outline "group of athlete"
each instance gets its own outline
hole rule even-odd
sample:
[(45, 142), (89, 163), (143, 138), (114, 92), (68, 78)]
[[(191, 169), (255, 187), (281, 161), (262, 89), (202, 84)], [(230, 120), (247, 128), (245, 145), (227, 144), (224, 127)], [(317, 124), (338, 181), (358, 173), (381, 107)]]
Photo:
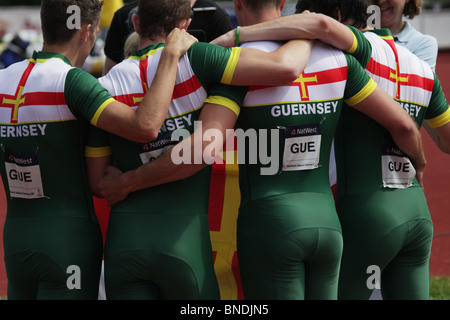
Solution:
[[(275, 175), (260, 174), (266, 165), (259, 157), (256, 164), (246, 159), (238, 165), (241, 200), (237, 225), (237, 250), (245, 299), (368, 299), (371, 292), (367, 285), (367, 267), (375, 265), (380, 268), (383, 299), (428, 299), (428, 267), (432, 237), (432, 223), (421, 186), (426, 164), (419, 127), (425, 119), (430, 133), (444, 153), (450, 150), (450, 110), (433, 69), (395, 42), (389, 30), (367, 29), (367, 1), (298, 1), (296, 15), (280, 17), (286, 0), (234, 0), (239, 26), (211, 43), (200, 43), (186, 32), (191, 19), (191, 0), (140, 0), (137, 13), (130, 18), (139, 39), (139, 48), (98, 80), (78, 68), (93, 48), (102, 4), (97, 0), (42, 0), (41, 9), (44, 47), (31, 58), (0, 72), (0, 149), (0, 171), (8, 199), (4, 241), (9, 299), (97, 299), (102, 257), (102, 237), (90, 194), (106, 197), (112, 206), (104, 251), (106, 299), (221, 299), (215, 273), (208, 221), (208, 207), (212, 162), (225, 143), (224, 139), (203, 139), (209, 129), (219, 130), (224, 138), (231, 129), (256, 130), (260, 148), (271, 150), (270, 140), (279, 143), (280, 165)], [(74, 3), (82, 9), (81, 29), (67, 30), (63, 12)], [(304, 104), (333, 106), (320, 113), (318, 108), (304, 108), (274, 117), (273, 108)], [(66, 283), (73, 264), (81, 269), (81, 286), (74, 288)], [(191, 161), (175, 165), (171, 155), (181, 149)], [(330, 172), (337, 172), (336, 202), (330, 184)], [(173, 137), (180, 128), (191, 134), (178, 143)], [(414, 106), (414, 112), (406, 112), (400, 105)], [(379, 6), (403, 1), (379, 1)], [(210, 160), (202, 156), (212, 150)], [(202, 150), (199, 163), (198, 142)]]
[[(369, 1), (317, 1), (299, 0), (296, 9), (299, 14), (276, 19), (280, 2), (272, 1), (272, 11), (262, 4), (256, 15), (252, 1), (236, 1), (238, 19), (254, 26), (240, 28), (240, 41), (255, 45), (255, 40), (318, 39), (322, 41), (314, 44), (309, 62), (300, 79), (300, 99), (290, 96), (292, 88), (285, 92), (274, 88), (254, 88), (248, 91), (238, 122), (244, 127), (271, 128), (282, 127), (285, 140), (282, 173), (276, 176), (260, 176), (252, 165), (240, 165), (240, 182), (242, 197), (238, 221), (237, 246), (244, 293), (248, 298), (289, 299), (369, 299), (373, 288), (368, 283), (371, 267), (376, 266), (381, 270), (381, 289), (384, 299), (429, 299), (429, 262), (433, 227), (421, 185), (423, 156), (409, 148), (421, 143), (413, 139), (415, 129), (403, 135), (400, 122), (413, 119), (417, 127), (426, 121), (428, 131), (444, 153), (449, 153), (450, 110), (439, 82), (431, 67), (400, 45), (396, 45), (389, 29), (374, 30), (367, 25)], [(274, 118), (270, 111), (275, 104), (299, 104), (303, 101), (321, 102), (332, 100), (332, 84), (343, 84), (339, 66), (330, 66), (332, 59), (319, 51), (324, 42), (346, 52), (348, 78), (345, 86), (356, 89), (351, 80), (362, 69), (398, 105), (391, 110), (382, 110), (388, 103), (368, 95), (370, 105), (366, 108), (361, 94), (355, 95), (363, 100), (351, 108), (354, 99), (348, 99), (336, 114), (318, 114), (286, 115), (285, 119)], [(394, 10), (414, 16), (420, 12), (415, 1), (378, 1), (383, 21)], [(296, 142), (320, 145), (320, 153), (292, 154), (291, 144)], [(328, 186), (328, 172), (332, 186), (337, 172), (336, 212)], [(213, 43), (231, 45), (237, 31), (232, 31)], [(329, 151), (333, 136), (335, 158), (328, 169)], [(314, 128), (318, 134), (298, 134), (299, 129)], [(335, 127), (331, 125), (334, 115), (338, 118)], [(352, 69), (352, 60), (357, 61), (358, 67)], [(259, 45), (267, 48), (272, 45), (265, 42)], [(365, 85), (361, 77), (357, 82)]]

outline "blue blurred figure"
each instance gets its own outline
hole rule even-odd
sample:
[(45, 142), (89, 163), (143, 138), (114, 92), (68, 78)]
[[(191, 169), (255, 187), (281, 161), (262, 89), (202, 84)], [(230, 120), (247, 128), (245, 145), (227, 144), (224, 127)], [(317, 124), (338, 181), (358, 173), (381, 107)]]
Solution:
[(26, 57), (26, 49), (30, 43), (24, 40), (17, 34), (10, 42), (7, 46), (5, 50), (0, 54), (0, 69), (3, 69), (16, 62), (24, 60)]

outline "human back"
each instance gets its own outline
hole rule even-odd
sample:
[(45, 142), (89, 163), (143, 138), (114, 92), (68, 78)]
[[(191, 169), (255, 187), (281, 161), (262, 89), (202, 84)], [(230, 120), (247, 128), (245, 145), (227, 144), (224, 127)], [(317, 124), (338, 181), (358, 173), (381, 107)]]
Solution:
[[(352, 105), (354, 96), (361, 92), (370, 80), (355, 59), (318, 41), (313, 47), (308, 64), (297, 80), (286, 86), (271, 87), (263, 86), (251, 86), (246, 96), (238, 121), (236, 133), (239, 165), (241, 200), (237, 229), (237, 245), (241, 275), (245, 296), (250, 299), (337, 299), (337, 275), (342, 247), (341, 229), (329, 183), (328, 168), (332, 138), (337, 127), (345, 100)], [(242, 45), (272, 51), (280, 43), (268, 42), (252, 42)], [(251, 137), (243, 149), (239, 143), (246, 137)], [(270, 156), (271, 163), (267, 163), (265, 152)], [(259, 141), (251, 140), (253, 132)], [(258, 159), (253, 158), (257, 154)]]
[[(445, 105), (444, 101), (429, 107), (433, 93), (434, 85), (439, 83), (429, 66), (405, 48), (395, 44), (391, 35), (387, 29), (371, 30), (362, 32), (352, 29), (359, 39), (358, 46), (367, 49), (361, 49), (353, 54), (365, 67), (368, 74), (410, 115), (420, 127), (425, 120), (430, 120), (442, 112), (437, 110)], [(349, 155), (354, 150), (366, 150), (356, 156), (345, 156), (345, 161), (341, 161), (342, 166), (345, 162), (345, 167), (353, 170), (341, 170), (340, 186), (339, 195), (377, 191), (386, 187), (399, 188), (405, 188), (410, 186), (418, 187), (418, 183), (414, 178), (412, 165), (408, 164), (407, 160), (397, 163), (397, 170), (402, 165), (401, 171), (411, 172), (403, 177), (393, 178), (388, 178), (386, 169), (383, 177), (383, 168), (380, 162), (383, 156), (393, 156), (392, 151), (397, 149), (385, 128), (366, 116), (353, 110), (346, 110), (343, 120), (353, 124), (342, 128), (346, 135), (342, 140), (344, 149), (336, 151)], [(401, 152), (397, 150), (397, 155), (404, 158)], [(367, 138), (359, 140), (357, 136)], [(369, 166), (372, 170), (366, 170)]]
[[(314, 142), (314, 151), (308, 154), (312, 162), (304, 161), (296, 170), (286, 162), (283, 170), (283, 143), (279, 149), (271, 150), (272, 154), (277, 153), (276, 157), (281, 156), (277, 167), (270, 171), (274, 174), (261, 174), (267, 166), (260, 162), (256, 165), (250, 163), (250, 156), (248, 148), (245, 161), (240, 167), (247, 172), (242, 174), (244, 181), (240, 187), (243, 194), (243, 203), (272, 195), (293, 192), (316, 192), (331, 194), (328, 179), (329, 148), (342, 108), (342, 99), (344, 95), (347, 78), (347, 63), (346, 56), (341, 52), (321, 43), (316, 42), (306, 69), (298, 79), (288, 86), (276, 87), (251, 86), (246, 96), (238, 124), (245, 130), (252, 129), (256, 130), (263, 129), (268, 129), (268, 144), (274, 139), (283, 141), (288, 128), (298, 126), (303, 127), (305, 131), (315, 132), (321, 138)], [(272, 49), (281, 44), (274, 42), (252, 42), (244, 45), (259, 48)], [(276, 131), (277, 137), (271, 133)]]
[[(6, 95), (14, 96), (17, 88), (21, 88), (24, 101), (16, 110), (10, 109), (11, 113), (3, 112), (0, 122), (4, 123), (5, 132), (10, 132), (2, 142), (3, 148), (13, 157), (21, 158), (21, 155), (36, 156), (31, 164), (40, 168), (40, 173), (35, 177), (36, 171), (20, 171), (23, 175), (27, 172), (33, 172), (33, 176), (28, 177), (38, 183), (36, 188), (23, 193), (26, 184), (21, 186), (11, 182), (4, 186), (12, 197), (8, 197), (8, 208), (12, 214), (52, 215), (55, 209), (63, 215), (85, 216), (85, 210), (91, 210), (90, 206), (86, 207), (85, 197), (88, 193), (85, 176), (78, 173), (84, 171), (82, 145), (86, 138), (86, 131), (89, 121), (80, 119), (83, 115), (78, 111), (69, 107), (74, 100), (66, 101), (65, 90), (71, 89), (66, 87), (66, 83), (78, 75), (79, 71), (71, 67), (63, 56), (48, 54), (34, 54), (41, 59), (21, 62), (11, 68), (4, 70), (0, 75), (4, 84), (0, 90)], [(28, 67), (29, 73), (26, 83), (20, 84), (20, 77), (13, 76), (25, 74)], [(12, 166), (14, 162), (4, 158), (6, 154), (2, 152), (0, 157)], [(44, 76), (49, 81), (41, 81)], [(2, 168), (6, 180), (6, 171)], [(57, 145), (59, 150), (52, 149)], [(18, 189), (11, 189), (15, 185)], [(33, 198), (37, 201), (28, 201)], [(48, 201), (52, 199), (59, 201)]]

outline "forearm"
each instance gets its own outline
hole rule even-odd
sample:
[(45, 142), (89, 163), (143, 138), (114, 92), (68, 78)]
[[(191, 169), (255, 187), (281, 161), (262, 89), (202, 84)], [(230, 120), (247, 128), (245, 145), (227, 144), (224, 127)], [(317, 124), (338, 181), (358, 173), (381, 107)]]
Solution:
[[(221, 112), (216, 108), (205, 106), (200, 119), (205, 123), (191, 135), (187, 137), (165, 152), (156, 160), (129, 171), (123, 173), (117, 176), (116, 186), (120, 185), (124, 193), (128, 194), (132, 192), (149, 188), (159, 185), (187, 178), (193, 175), (208, 165), (212, 164), (222, 150), (224, 143), (227, 138), (227, 129), (233, 128), (236, 119), (235, 115), (229, 116), (232, 111)], [(217, 135), (209, 136), (208, 133), (216, 133)], [(216, 118), (213, 120), (208, 120), (212, 116)], [(210, 131), (211, 128), (219, 130)], [(102, 187), (106, 188), (107, 184)]]
[[(285, 16), (254, 25), (241, 27), (239, 38), (240, 43), (264, 40), (280, 40), (303, 39), (318, 39), (341, 50), (347, 50), (353, 45), (353, 35), (350, 29), (336, 20), (321, 14), (305, 13)], [(232, 30), (224, 39), (229, 39), (236, 38), (236, 30)]]
[(136, 117), (135, 126), (140, 129), (145, 130), (150, 130), (153, 134), (155, 140), (157, 136), (160, 128), (167, 114), (172, 97), (176, 78), (178, 63), (181, 56), (185, 54), (192, 44), (199, 41), (194, 37), (185, 32), (187, 31), (175, 28), (168, 36), (160, 58), (157, 70), (153, 80), (136, 112)]
[(438, 148), (443, 152), (449, 154), (450, 154), (450, 123), (445, 124), (445, 125), (438, 128), (434, 128), (430, 126), (427, 122), (424, 122), (423, 126), (426, 130), (435, 143)]
[(241, 43), (246, 42), (264, 40), (279, 40), (302, 39), (317, 39), (323, 34), (323, 20), (318, 19), (319, 15), (301, 14), (296, 14), (294, 15), (289, 15), (274, 19), (257, 24), (241, 27), (240, 38)]
[[(128, 194), (132, 192), (149, 188), (159, 185), (187, 178), (204, 168), (207, 164), (203, 160), (203, 156), (201, 163), (196, 164), (194, 160), (195, 149), (190, 137), (176, 144), (176, 149), (173, 147), (165, 152), (164, 154), (154, 161), (141, 166), (136, 169), (125, 172), (121, 175), (119, 183), (125, 189)], [(190, 150), (191, 158), (187, 163), (179, 163), (172, 158), (178, 156), (173, 150), (184, 150), (182, 151)]]
[(426, 166), (426, 161), (422, 143), (422, 138), (419, 129), (417, 125), (408, 113), (395, 102), (381, 87), (377, 86), (373, 92), (361, 102), (354, 106), (358, 110), (371, 118), (385, 128), (390, 134), (394, 142), (410, 159), (416, 168), (416, 177), (420, 185), (422, 183), (423, 172)]
[(395, 143), (410, 159), (417, 169), (423, 171), (426, 166), (426, 159), (423, 147), (422, 137), (418, 128), (414, 127), (406, 128), (399, 130), (390, 131), (392, 138)]
[(257, 85), (286, 85), (294, 81), (302, 73), (308, 62), (312, 46), (312, 41), (304, 40), (293, 40), (288, 42), (273, 52), (267, 52), (252, 48), (243, 47), (231, 83), (233, 85), (246, 85), (250, 84)]
[(86, 156), (85, 159), (86, 167), (88, 178), (88, 182), (90, 187), (91, 193), (95, 196), (99, 198), (103, 198), (99, 187), (99, 183), (102, 178), (106, 175), (106, 171), (107, 167), (111, 164), (111, 156), (100, 157), (96, 157)]

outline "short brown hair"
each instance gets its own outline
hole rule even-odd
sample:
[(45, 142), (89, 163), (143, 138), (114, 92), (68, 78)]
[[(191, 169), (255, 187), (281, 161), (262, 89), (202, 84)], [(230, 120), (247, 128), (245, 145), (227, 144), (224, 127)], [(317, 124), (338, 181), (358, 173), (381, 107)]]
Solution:
[(300, 13), (306, 10), (317, 13), (320, 13), (331, 17), (342, 22), (351, 23), (356, 28), (365, 28), (367, 25), (368, 14), (367, 16), (367, 9), (369, 5), (369, 0), (298, 0), (296, 7), (296, 13)]
[(153, 40), (159, 36), (166, 36), (182, 21), (191, 17), (191, 9), (190, 0), (141, 0), (138, 7), (138, 14), (140, 26), (140, 36)]
[(404, 8), (403, 15), (409, 18), (409, 19), (413, 19), (416, 16), (420, 14), (422, 9), (422, 5), (423, 1), (421, 0), (411, 0), (407, 3), (406, 3)]
[(99, 23), (103, 2), (99, 0), (42, 0), (40, 14), (44, 43), (52, 45), (53, 44), (63, 44), (70, 41), (77, 30), (69, 28), (67, 23), (71, 13), (67, 13), (68, 7), (75, 5), (80, 9), (80, 24), (90, 24), (95, 26)]

